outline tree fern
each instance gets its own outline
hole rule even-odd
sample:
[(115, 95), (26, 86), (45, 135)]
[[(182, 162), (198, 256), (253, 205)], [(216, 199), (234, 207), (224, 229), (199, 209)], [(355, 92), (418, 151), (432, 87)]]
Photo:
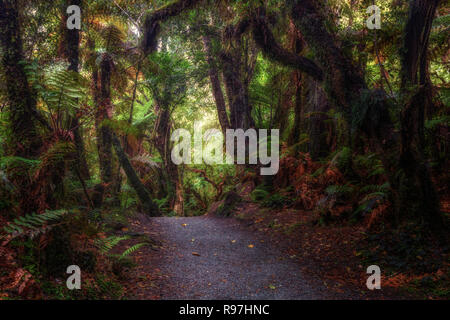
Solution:
[(52, 113), (59, 113), (64, 110), (72, 116), (74, 116), (79, 104), (79, 99), (82, 99), (86, 93), (84, 85), (84, 80), (78, 73), (60, 68), (56, 68), (49, 71), (46, 77), (47, 78), (45, 82), (46, 88), (41, 94), (43, 99)]
[(126, 37), (124, 30), (116, 24), (110, 24), (104, 27), (99, 30), (99, 34), (102, 40), (102, 46), (106, 52), (111, 53), (118, 53), (123, 50), (124, 44)]
[(65, 161), (72, 161), (75, 159), (76, 153), (75, 145), (72, 142), (58, 141), (51, 146), (47, 151), (40, 156), (40, 160), (39, 165), (36, 169), (41, 170), (46, 167), (53, 168), (58, 165)]

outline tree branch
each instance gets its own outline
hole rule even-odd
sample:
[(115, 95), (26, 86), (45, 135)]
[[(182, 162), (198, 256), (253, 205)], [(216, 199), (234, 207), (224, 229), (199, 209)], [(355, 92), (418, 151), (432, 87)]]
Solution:
[(143, 40), (141, 46), (145, 54), (149, 54), (155, 50), (157, 45), (157, 37), (160, 31), (160, 22), (163, 22), (169, 18), (175, 16), (179, 14), (186, 9), (191, 8), (202, 0), (178, 0), (159, 9), (147, 15), (144, 24), (144, 33)]

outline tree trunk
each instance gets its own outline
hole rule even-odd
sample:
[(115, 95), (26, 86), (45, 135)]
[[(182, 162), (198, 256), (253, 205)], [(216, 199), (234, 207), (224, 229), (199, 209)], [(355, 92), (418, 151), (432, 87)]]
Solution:
[(23, 49), (21, 35), (21, 29), (19, 21), (18, 2), (13, 0), (0, 0), (0, 40), (3, 53), (2, 62), (5, 79), (10, 112), (9, 118), (9, 122), (11, 126), (12, 138), (11, 150), (14, 155), (27, 158), (32, 158), (38, 155), (42, 146), (42, 140), (38, 132), (35, 121), (36, 107), (36, 101), (29, 86), (23, 63)]
[(303, 106), (302, 91), (302, 87), (305, 81), (301, 78), (304, 78), (299, 70), (295, 70), (297, 71), (293, 71), (293, 83), (295, 88), (294, 107), (294, 122), (289, 138), (289, 145), (291, 146), (299, 142), (303, 117)]
[[(419, 217), (435, 226), (439, 226), (441, 218), (438, 208), (438, 203), (427, 167), (424, 161), (423, 153), (420, 147), (418, 131), (423, 130), (423, 125), (418, 114), (412, 111), (416, 108), (414, 101), (406, 104), (402, 113), (402, 136), (397, 135), (389, 114), (389, 105), (384, 92), (376, 91), (369, 91), (361, 75), (363, 71), (356, 69), (350, 58), (346, 56), (337, 44), (336, 36), (328, 32), (325, 26), (325, 19), (314, 1), (310, 0), (295, 1), (292, 13), (294, 20), (324, 71), (327, 92), (332, 100), (353, 128), (363, 130), (368, 136), (371, 147), (382, 159), (394, 196), (395, 207), (398, 218)], [(411, 11), (405, 30), (405, 46), (402, 51), (406, 53), (402, 61), (402, 73), (414, 81), (414, 76), (418, 69), (416, 65), (420, 59), (415, 56), (421, 43), (425, 46), (430, 30), (429, 26), (434, 16), (430, 11), (435, 10), (437, 1), (413, 0), (410, 4)], [(426, 48), (422, 48), (421, 53), (426, 52)]]
[(246, 118), (246, 109), (244, 97), (244, 90), (241, 79), (240, 64), (240, 57), (235, 53), (222, 53), (221, 57), (223, 64), (223, 74), (230, 111), (230, 127), (234, 129), (247, 129), (246, 123), (250, 122)]
[[(109, 185), (113, 180), (112, 165), (112, 145), (111, 130), (108, 123), (106, 123), (110, 118), (112, 110), (110, 91), (110, 86), (112, 62), (111, 57), (105, 53), (102, 58), (100, 65), (100, 90), (98, 93), (98, 107), (96, 115), (96, 122), (98, 145), (99, 162), (102, 182)], [(94, 79), (99, 76), (94, 75)]]
[[(400, 189), (399, 212), (412, 207), (417, 216), (422, 217), (427, 221), (431, 220), (436, 226), (442, 222), (439, 207), (438, 197), (432, 181), (424, 154), (424, 129), (425, 107), (430, 101), (430, 86), (427, 86), (427, 69), (428, 61), (427, 56), (429, 37), (435, 12), (440, 0), (415, 0), (410, 2), (409, 16), (404, 32), (404, 43), (401, 52), (402, 61), (401, 88), (405, 96), (411, 96), (410, 100), (404, 101), (405, 106), (402, 111), (401, 124), (401, 141), (400, 166), (403, 172), (399, 179)], [(421, 84), (420, 88), (414, 87)]]
[[(251, 115), (251, 108), (248, 97), (248, 86), (250, 82), (252, 74), (244, 75), (243, 66), (246, 70), (249, 65), (250, 64), (242, 62), (242, 53), (244, 50), (244, 57), (247, 62), (248, 58), (248, 48), (243, 48), (242, 41), (239, 37), (227, 38), (226, 31), (222, 41), (231, 41), (230, 45), (224, 45), (224, 47), (229, 47), (229, 49), (223, 51), (220, 55), (222, 63), (223, 78), (229, 104), (230, 114), (230, 127), (233, 129), (241, 129), (245, 130), (254, 126), (254, 121)], [(238, 30), (239, 26), (233, 28)]]
[(309, 117), (309, 136), (310, 140), (309, 145), (309, 152), (313, 161), (317, 161), (318, 159), (327, 155), (327, 143), (325, 135), (327, 126), (326, 127), (325, 121), (328, 117), (324, 114), (330, 109), (326, 94), (316, 81), (312, 80), (309, 83), (310, 88), (308, 89), (309, 93), (308, 109)]
[(219, 74), (216, 66), (212, 56), (212, 52), (211, 39), (207, 36), (203, 36), (203, 40), (204, 48), (206, 54), (207, 62), (209, 66), (209, 75), (214, 99), (216, 104), (218, 115), (219, 121), (223, 132), (225, 135), (226, 129), (230, 128), (230, 124), (228, 118), (225, 101), (220, 82)]
[[(78, 29), (69, 30), (66, 25), (68, 17), (66, 10), (68, 6), (73, 5), (82, 6), (82, 0), (68, 0), (62, 8), (63, 20), (62, 31), (65, 38), (64, 40), (65, 48), (64, 53), (69, 63), (68, 70), (78, 72), (79, 70), (79, 48), (80, 34)], [(81, 179), (90, 179), (90, 175), (89, 168), (87, 164), (84, 145), (81, 132), (80, 124), (78, 118), (74, 117), (71, 121), (71, 127), (73, 132), (77, 155), (77, 164)]]
[(169, 207), (175, 211), (177, 215), (181, 216), (184, 214), (183, 209), (183, 186), (181, 182), (179, 173), (178, 166), (173, 163), (171, 159), (170, 148), (170, 111), (166, 108), (161, 108), (157, 106), (156, 110), (159, 114), (156, 127), (156, 134), (155, 145), (163, 160), (163, 170), (166, 187), (166, 190), (169, 201)]
[(130, 185), (135, 191), (142, 205), (145, 212), (151, 216), (160, 216), (158, 206), (154, 203), (145, 187), (137, 175), (128, 158), (123, 149), (117, 136), (111, 131), (111, 140), (120, 163), (125, 172), (127, 176), (128, 181)]

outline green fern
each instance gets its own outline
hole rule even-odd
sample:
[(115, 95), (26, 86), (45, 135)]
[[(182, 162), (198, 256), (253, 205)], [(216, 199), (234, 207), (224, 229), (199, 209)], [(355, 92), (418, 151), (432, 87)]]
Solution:
[[(102, 254), (106, 254), (122, 241), (127, 240), (131, 238), (130, 236), (112, 236), (105, 239), (97, 239), (94, 243), (95, 246), (100, 250)], [(142, 242), (144, 243), (139, 243), (132, 246), (126, 249), (125, 251), (118, 255), (113, 254), (112, 256), (119, 257), (117, 258), (122, 259), (128, 256), (136, 251), (140, 248), (144, 246), (150, 244), (146, 242)]]
[(361, 188), (360, 190), (360, 194), (373, 193), (388, 193), (389, 191), (390, 186), (388, 182), (385, 183), (381, 185), (367, 185)]
[(134, 245), (127, 249), (120, 255), (120, 259), (122, 259), (128, 256), (136, 251), (142, 247), (148, 245), (148, 243), (139, 243), (135, 245)]
[(11, 156), (7, 156), (5, 157), (0, 157), (0, 169), (7, 171), (15, 170), (32, 170), (38, 166), (38, 165), (42, 162), (38, 160), (29, 159), (21, 157)]
[(125, 33), (118, 25), (114, 24), (110, 24), (104, 27), (99, 30), (99, 34), (102, 40), (102, 45), (106, 52), (113, 53), (117, 53), (123, 48), (126, 37)]
[(94, 244), (102, 253), (106, 254), (120, 242), (124, 240), (130, 239), (130, 236), (113, 236), (103, 239), (97, 239), (94, 243)]
[(7, 235), (13, 238), (21, 236), (28, 236), (32, 238), (39, 234), (46, 233), (54, 226), (49, 223), (54, 223), (60, 220), (64, 215), (68, 214), (67, 210), (62, 209), (60, 210), (55, 210), (49, 211), (49, 210), (42, 214), (38, 214), (34, 213), (19, 217), (15, 219), (11, 222), (4, 226), (2, 230), (5, 236)]
[(351, 186), (347, 184), (345, 185), (331, 185), (326, 188), (325, 191), (329, 196), (343, 196), (351, 194), (354, 190), (355, 189)]
[(41, 92), (42, 97), (51, 112), (59, 112), (64, 110), (72, 116), (74, 116), (79, 104), (79, 99), (82, 99), (86, 95), (84, 84), (84, 80), (78, 73), (60, 68), (54, 68), (48, 72), (46, 82), (45, 80), (46, 89)]

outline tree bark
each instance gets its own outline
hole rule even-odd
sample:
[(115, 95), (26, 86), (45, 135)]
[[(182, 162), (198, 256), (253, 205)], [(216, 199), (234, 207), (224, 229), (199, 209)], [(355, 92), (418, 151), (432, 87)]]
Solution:
[(111, 132), (111, 140), (120, 163), (125, 172), (127, 176), (128, 181), (130, 185), (135, 191), (142, 205), (145, 212), (151, 216), (160, 216), (158, 206), (154, 203), (145, 187), (137, 175), (128, 158), (122, 147), (118, 138), (115, 133)]
[(436, 191), (434, 187), (424, 154), (424, 130), (425, 106), (430, 103), (430, 91), (431, 87), (427, 81), (427, 69), (428, 61), (427, 56), (429, 37), (433, 19), (440, 0), (415, 0), (410, 2), (409, 15), (404, 32), (404, 42), (401, 51), (402, 62), (401, 81), (401, 88), (405, 97), (412, 96), (404, 102), (405, 106), (402, 111), (401, 124), (401, 141), (400, 166), (403, 170), (400, 182), (402, 187), (400, 191), (400, 210), (404, 210), (409, 206), (414, 205), (418, 216), (427, 215), (436, 225), (442, 223), (439, 208), (439, 203)]
[(309, 111), (309, 135), (310, 139), (309, 146), (309, 152), (313, 161), (317, 161), (318, 159), (327, 155), (327, 143), (324, 135), (326, 132), (326, 126), (325, 121), (328, 117), (324, 114), (331, 108), (327, 100), (326, 94), (316, 81), (312, 80), (309, 83), (309, 100), (308, 104), (309, 108), (308, 113)]
[(184, 201), (183, 188), (178, 168), (171, 160), (170, 147), (170, 133), (171, 129), (170, 122), (170, 112), (167, 107), (163, 108), (157, 106), (156, 110), (159, 114), (156, 127), (156, 132), (155, 145), (163, 160), (163, 171), (165, 182), (167, 195), (169, 200), (169, 206), (180, 216), (184, 215), (183, 199)]
[[(69, 30), (66, 25), (68, 17), (66, 10), (69, 5), (76, 5), (82, 8), (82, 0), (68, 0), (62, 8), (63, 22), (62, 31), (65, 39), (64, 43), (66, 47), (64, 52), (69, 63), (68, 70), (76, 72), (79, 72), (79, 51), (80, 33), (78, 29)], [(89, 168), (87, 164), (84, 145), (79, 121), (77, 117), (73, 117), (71, 121), (71, 126), (74, 136), (74, 141), (77, 153), (77, 165), (79, 168), (80, 177), (85, 180), (90, 178)]]
[(224, 79), (230, 111), (230, 127), (234, 129), (247, 129), (249, 121), (246, 116), (247, 115), (244, 94), (244, 88), (242, 84), (240, 68), (240, 52), (236, 52), (229, 53), (224, 51), (221, 55), (223, 66), (223, 73)]
[(32, 158), (38, 155), (43, 142), (38, 132), (35, 121), (36, 107), (36, 101), (30, 88), (23, 64), (21, 64), (24, 60), (21, 33), (21, 28), (19, 18), (18, 3), (13, 0), (0, 0), (0, 41), (3, 53), (2, 62), (6, 83), (7, 95), (10, 111), (9, 120), (11, 126), (12, 136), (12, 153), (17, 156), (28, 158)]
[[(383, 162), (393, 192), (396, 215), (399, 219), (409, 217), (418, 217), (435, 226), (439, 226), (441, 219), (437, 199), (434, 195), (430, 175), (424, 162), (423, 154), (417, 145), (411, 146), (410, 142), (417, 139), (417, 129), (408, 129), (409, 125), (415, 126), (421, 121), (408, 113), (412, 106), (405, 105), (402, 115), (402, 137), (397, 134), (389, 113), (389, 103), (384, 92), (378, 91), (370, 91), (362, 77), (362, 71), (355, 67), (350, 58), (346, 56), (337, 44), (337, 37), (328, 31), (325, 25), (325, 17), (321, 14), (316, 2), (311, 0), (296, 0), (292, 8), (292, 15), (297, 26), (301, 30), (304, 37), (324, 72), (325, 87), (329, 96), (344, 116), (349, 124), (352, 124), (354, 130), (359, 129), (367, 134), (371, 149), (379, 155)], [(415, 48), (418, 42), (427, 37), (427, 23), (418, 23), (414, 19), (420, 17), (419, 21), (427, 21), (433, 17), (428, 13), (431, 7), (436, 7), (435, 1), (414, 0), (410, 2), (411, 12), (405, 31), (406, 40), (404, 50), (408, 51), (417, 52)], [(418, 69), (410, 65), (417, 60), (412, 58), (407, 54), (407, 58), (403, 59), (403, 73), (411, 75)], [(408, 26), (417, 25), (420, 32), (409, 32)], [(408, 137), (404, 132), (411, 133)]]
[(216, 67), (213, 59), (212, 52), (211, 40), (209, 36), (205, 35), (203, 38), (204, 50), (205, 50), (207, 62), (209, 66), (209, 76), (211, 83), (212, 90), (217, 109), (219, 121), (223, 132), (225, 135), (226, 129), (230, 128), (230, 124), (228, 118), (225, 101), (220, 82), (219, 73)]
[[(111, 130), (108, 123), (106, 123), (110, 118), (112, 111), (111, 98), (110, 94), (112, 59), (107, 53), (104, 53), (100, 63), (100, 88), (98, 94), (98, 108), (96, 114), (96, 122), (98, 145), (98, 151), (101, 176), (102, 183), (109, 184), (113, 181), (112, 164), (112, 143)], [(98, 80), (98, 75), (94, 75), (94, 78)]]
[(144, 32), (143, 39), (141, 45), (142, 50), (145, 54), (149, 54), (155, 50), (157, 45), (157, 38), (160, 31), (160, 23), (163, 22), (169, 18), (176, 16), (185, 10), (193, 7), (202, 0), (179, 0), (171, 3), (147, 15), (144, 24)]

